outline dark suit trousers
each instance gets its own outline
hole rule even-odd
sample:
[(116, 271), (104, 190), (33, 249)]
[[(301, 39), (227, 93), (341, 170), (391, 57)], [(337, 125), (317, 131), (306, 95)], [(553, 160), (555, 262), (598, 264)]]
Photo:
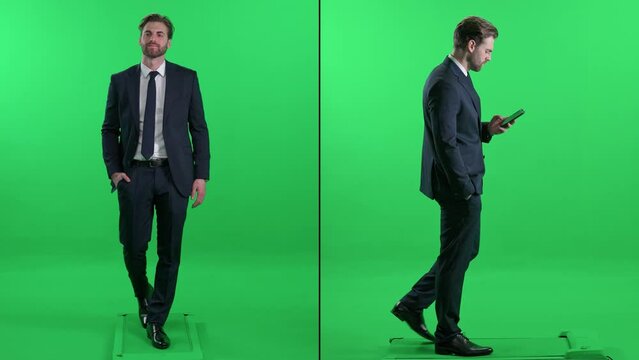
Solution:
[(173, 184), (168, 166), (153, 168), (135, 167), (127, 174), (131, 180), (129, 184), (123, 180), (118, 183), (118, 196), (120, 212), (119, 228), (125, 263), (136, 297), (140, 298), (146, 296), (148, 281), (146, 273), (146, 253), (152, 232), (154, 209), (157, 213), (157, 251), (159, 259), (156, 267), (154, 291), (150, 298), (148, 321), (163, 325), (168, 316), (175, 294), (181, 248), (181, 242), (188, 202), (188, 198), (180, 196)]
[(437, 341), (445, 341), (461, 331), (458, 326), (463, 285), (465, 273), (472, 259), (476, 257), (479, 250), (480, 229), (481, 195), (474, 195), (468, 200), (461, 200), (450, 197), (435, 197), (441, 208), (440, 254), (431, 268), (413, 287), (411, 291), (401, 300), (407, 307), (414, 309), (423, 309), (429, 307), (434, 301), (438, 322), (435, 334)]

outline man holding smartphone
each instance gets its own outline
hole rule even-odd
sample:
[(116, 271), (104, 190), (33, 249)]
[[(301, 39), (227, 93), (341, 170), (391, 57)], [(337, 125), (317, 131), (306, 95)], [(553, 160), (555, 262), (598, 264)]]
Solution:
[[(464, 276), (470, 262), (478, 253), (479, 248), (482, 181), (485, 170), (481, 142), (489, 143), (493, 135), (501, 134), (511, 127), (514, 121), (502, 126), (503, 116), (496, 115), (488, 122), (481, 122), (481, 110), (480, 99), (474, 88), (469, 71), (480, 71), (483, 65), (491, 60), (491, 56), (498, 31), (491, 23), (481, 18), (472, 16), (464, 19), (457, 25), (454, 34), (454, 50), (431, 73), (426, 82), (423, 93), (423, 107), (425, 127), (422, 153), (421, 190), (426, 196), (437, 201), (441, 209), (440, 254), (432, 267), (394, 307), (392, 313), (407, 324), (422, 337), (435, 342), (435, 353), (445, 355), (474, 356), (492, 354), (492, 348), (475, 344), (466, 338), (458, 326)], [(438, 321), (434, 337), (427, 329), (421, 312), (434, 302)]]

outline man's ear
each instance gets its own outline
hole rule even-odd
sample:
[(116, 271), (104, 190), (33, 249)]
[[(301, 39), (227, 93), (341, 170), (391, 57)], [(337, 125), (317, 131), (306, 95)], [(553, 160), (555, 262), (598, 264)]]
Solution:
[(475, 49), (477, 44), (476, 44), (475, 40), (471, 39), (468, 43), (467, 46), (467, 50), (469, 53), (473, 53)]
[(168, 39), (167, 44), (167, 49), (171, 47), (171, 39)]

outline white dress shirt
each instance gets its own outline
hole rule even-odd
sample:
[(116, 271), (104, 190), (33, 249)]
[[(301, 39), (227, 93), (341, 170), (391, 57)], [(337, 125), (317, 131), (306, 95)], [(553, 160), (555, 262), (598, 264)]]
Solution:
[(468, 77), (468, 72), (467, 70), (456, 58), (449, 54), (448, 56), (459, 68), (466, 77)]
[[(154, 150), (151, 159), (167, 158), (163, 134), (163, 121), (166, 80), (165, 74), (166, 62), (164, 62), (156, 71), (160, 74), (155, 77), (156, 95), (155, 118)], [(140, 79), (139, 110), (139, 134), (138, 145), (134, 157), (135, 160), (147, 161), (141, 153), (143, 134), (144, 119), (149, 78), (149, 73), (153, 70), (141, 63)]]

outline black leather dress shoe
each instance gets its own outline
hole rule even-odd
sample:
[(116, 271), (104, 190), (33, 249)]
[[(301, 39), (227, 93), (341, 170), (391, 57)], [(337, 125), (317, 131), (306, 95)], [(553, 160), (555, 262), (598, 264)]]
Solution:
[(167, 349), (170, 345), (170, 339), (164, 331), (161, 325), (153, 323), (149, 323), (146, 329), (147, 335), (149, 339), (151, 339), (152, 344), (155, 348), (162, 349)]
[(434, 342), (435, 338), (427, 329), (424, 321), (422, 311), (410, 309), (400, 302), (398, 302), (391, 311), (396, 317), (402, 321), (406, 322), (412, 330), (422, 337), (426, 339)]
[(147, 320), (149, 309), (149, 301), (151, 296), (153, 292), (153, 288), (149, 283), (147, 291), (147, 296), (144, 298), (137, 298), (139, 309), (139, 317), (142, 327), (145, 328), (147, 327)]
[(478, 345), (472, 342), (462, 334), (457, 334), (455, 337), (448, 341), (444, 342), (439, 342), (435, 344), (435, 353), (442, 355), (473, 356), (489, 355), (493, 352), (493, 348)]
[(147, 319), (149, 310), (148, 307), (148, 300), (145, 298), (137, 298), (139, 307), (138, 312), (140, 321), (143, 328), (147, 328)]

